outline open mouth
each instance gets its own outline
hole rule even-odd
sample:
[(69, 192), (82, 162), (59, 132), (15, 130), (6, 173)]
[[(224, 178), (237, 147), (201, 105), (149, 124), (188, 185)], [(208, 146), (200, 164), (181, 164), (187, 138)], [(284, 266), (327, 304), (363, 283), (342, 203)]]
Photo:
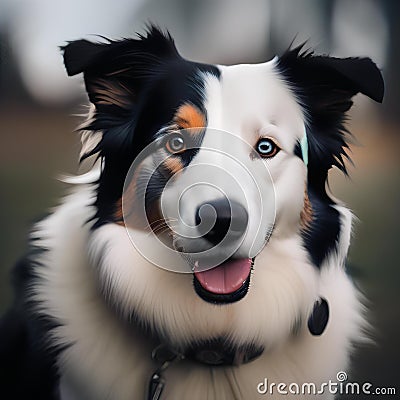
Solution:
[(248, 292), (250, 282), (251, 272), (254, 262), (254, 258), (232, 259), (232, 258), (215, 267), (204, 271), (194, 272), (194, 287), (197, 294), (205, 301), (213, 303), (231, 303), (241, 300)]

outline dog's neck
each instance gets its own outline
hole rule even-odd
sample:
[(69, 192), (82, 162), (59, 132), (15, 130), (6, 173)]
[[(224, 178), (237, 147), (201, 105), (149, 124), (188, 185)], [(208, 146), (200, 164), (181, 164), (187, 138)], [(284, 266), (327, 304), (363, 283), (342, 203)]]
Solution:
[(235, 347), (227, 343), (225, 338), (220, 338), (194, 344), (184, 352), (180, 352), (167, 345), (162, 344), (153, 350), (152, 355), (153, 360), (157, 362), (160, 366), (155, 370), (150, 379), (148, 387), (147, 400), (160, 400), (166, 382), (163, 376), (163, 372), (168, 368), (170, 364), (180, 360), (185, 359), (208, 366), (216, 367), (221, 366), (236, 366), (247, 363), (256, 359), (263, 353), (264, 347), (258, 347), (253, 344), (243, 345), (239, 347)]

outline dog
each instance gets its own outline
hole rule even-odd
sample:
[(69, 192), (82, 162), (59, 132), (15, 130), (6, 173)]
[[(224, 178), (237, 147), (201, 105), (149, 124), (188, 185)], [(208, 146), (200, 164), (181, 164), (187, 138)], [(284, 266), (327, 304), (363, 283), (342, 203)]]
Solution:
[(362, 301), (344, 267), (352, 230), (352, 212), (331, 196), (327, 188), (328, 171), (334, 166), (345, 173), (349, 133), (344, 125), (355, 94), (361, 93), (380, 103), (385, 90), (381, 72), (369, 58), (337, 58), (315, 54), (302, 44), (265, 63), (225, 66), (203, 64), (182, 59), (170, 34), (154, 26), (134, 39), (69, 42), (62, 50), (68, 76), (83, 74), (91, 111), (82, 126), (82, 159), (93, 159), (93, 168), (85, 174), (69, 178), (70, 191), (50, 214), (35, 225), (30, 238), (30, 250), (14, 269), (15, 302), (1, 320), (2, 399), (106, 400), (151, 399), (243, 399), (282, 398), (278, 384), (287, 385), (286, 398), (334, 398), (328, 391), (315, 394), (295, 392), (295, 387), (311, 381), (318, 389), (348, 368), (351, 349), (365, 334), (366, 323)]

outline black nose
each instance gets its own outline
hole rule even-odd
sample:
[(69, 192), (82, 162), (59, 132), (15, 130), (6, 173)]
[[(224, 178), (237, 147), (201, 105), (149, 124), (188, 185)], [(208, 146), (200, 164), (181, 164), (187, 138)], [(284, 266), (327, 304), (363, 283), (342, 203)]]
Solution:
[(217, 244), (223, 240), (226, 236), (229, 241), (241, 239), (240, 238), (244, 235), (248, 221), (248, 214), (245, 208), (237, 202), (236, 202), (224, 198), (204, 203), (199, 206), (196, 212), (196, 223), (199, 227), (199, 232), (202, 236), (204, 238), (213, 244)]

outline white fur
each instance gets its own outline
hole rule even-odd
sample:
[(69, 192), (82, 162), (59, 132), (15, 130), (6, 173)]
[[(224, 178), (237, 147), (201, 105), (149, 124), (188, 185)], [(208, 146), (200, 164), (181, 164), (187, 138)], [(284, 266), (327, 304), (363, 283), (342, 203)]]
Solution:
[[(215, 333), (227, 333), (232, 329), (240, 342), (254, 337), (259, 342), (269, 347), (260, 358), (239, 368), (207, 368), (186, 362), (174, 365), (167, 371), (167, 385), (164, 399), (187, 398), (189, 392), (192, 399), (203, 399), (206, 393), (215, 393), (214, 399), (235, 398), (231, 388), (235, 379), (246, 399), (264, 398), (256, 393), (256, 385), (266, 377), (272, 382), (323, 382), (334, 377), (338, 371), (346, 369), (351, 341), (357, 339), (362, 324), (361, 307), (352, 284), (334, 255), (318, 274), (305, 260), (305, 255), (296, 239), (284, 241), (271, 239), (265, 251), (257, 259), (249, 293), (240, 303), (223, 307), (211, 306), (199, 299), (192, 289), (190, 279), (187, 275), (171, 273), (150, 265), (135, 265), (134, 252), (123, 227), (109, 225), (104, 227), (91, 239), (100, 249), (107, 245), (108, 260), (104, 260), (103, 268), (109, 268), (119, 280), (118, 290), (128, 290), (139, 311), (149, 322), (161, 325), (176, 340), (187, 340)], [(150, 353), (156, 344), (134, 331), (127, 332), (104, 302), (98, 290), (95, 272), (88, 259), (89, 228), (82, 223), (93, 211), (90, 205), (93, 199), (91, 188), (79, 186), (51, 216), (37, 226), (36, 236), (41, 238), (37, 245), (50, 247), (51, 251), (41, 258), (44, 267), (39, 268), (41, 280), (35, 287), (35, 299), (40, 301), (42, 312), (55, 317), (63, 323), (53, 334), (56, 344), (72, 344), (63, 354), (59, 362), (63, 384), (72, 394), (84, 382), (91, 382), (93, 391), (87, 399), (143, 399), (147, 381), (157, 366), (150, 361)], [(314, 300), (319, 294), (329, 301), (331, 317), (326, 330), (321, 337), (311, 337), (304, 323), (298, 337), (290, 337), (290, 329), (301, 308), (306, 319)], [(137, 278), (138, 285), (123, 280), (124, 269), (130, 266)], [(72, 399), (81, 399), (80, 391)]]
[[(274, 231), (265, 248), (259, 248), (248, 294), (238, 302), (222, 306), (209, 304), (201, 299), (192, 288), (192, 275), (175, 273), (158, 268), (144, 259), (131, 243), (126, 228), (112, 223), (91, 232), (89, 219), (94, 213), (93, 202), (96, 188), (91, 176), (77, 180), (74, 188), (52, 215), (38, 224), (33, 234), (35, 246), (49, 248), (40, 257), (37, 271), (39, 278), (32, 289), (32, 297), (38, 301), (38, 310), (62, 323), (52, 333), (54, 344), (69, 345), (61, 354), (58, 365), (60, 371), (62, 400), (121, 400), (144, 399), (148, 381), (158, 365), (151, 360), (151, 351), (157, 344), (134, 326), (129, 328), (117, 318), (107, 301), (118, 304), (125, 317), (135, 313), (145, 324), (163, 333), (177, 346), (216, 336), (226, 336), (238, 345), (253, 342), (265, 347), (264, 354), (254, 361), (239, 367), (213, 368), (184, 360), (172, 365), (165, 373), (167, 385), (161, 400), (194, 399), (230, 400), (235, 399), (261, 399), (266, 397), (257, 393), (257, 385), (266, 378), (271, 382), (299, 383), (312, 382), (318, 385), (336, 377), (338, 371), (347, 369), (350, 344), (359, 337), (363, 326), (362, 309), (356, 292), (343, 267), (350, 239), (351, 213), (342, 206), (335, 207), (342, 215), (342, 228), (338, 249), (327, 257), (320, 271), (313, 267), (302, 245), (299, 229), (299, 215), (302, 208), (306, 174), (305, 165), (291, 152), (296, 140), (301, 137), (304, 127), (304, 118), (293, 97), (274, 71), (273, 63), (256, 66), (222, 67), (222, 84), (209, 78), (207, 90), (207, 106), (210, 126), (239, 135), (245, 142), (254, 144), (263, 127), (281, 143), (282, 151), (267, 164), (275, 186), (276, 218)], [(330, 318), (325, 332), (320, 337), (312, 336), (307, 329), (307, 319), (318, 296), (326, 298), (330, 307)], [(250, 220), (257, 218), (258, 209), (249, 209)], [(292, 332), (300, 320), (301, 324), (297, 335)], [(333, 397), (325, 393), (321, 398), (328, 399)], [(141, 234), (131, 230), (130, 235)]]

